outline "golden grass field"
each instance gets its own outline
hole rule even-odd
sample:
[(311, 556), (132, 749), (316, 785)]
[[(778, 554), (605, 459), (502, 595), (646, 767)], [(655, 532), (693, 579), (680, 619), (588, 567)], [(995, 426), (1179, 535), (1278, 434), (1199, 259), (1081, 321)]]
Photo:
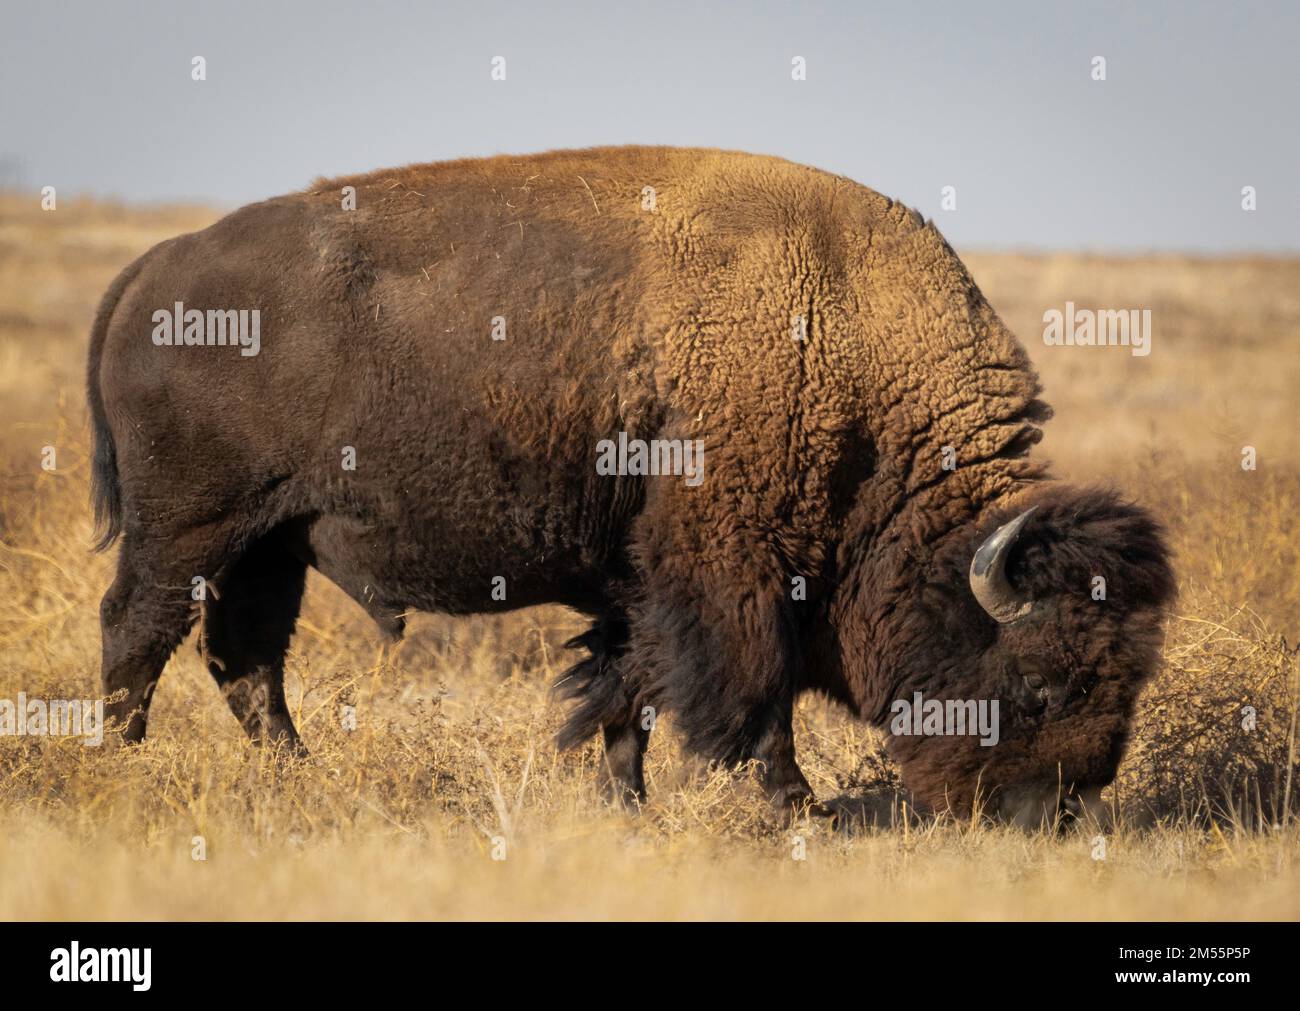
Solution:
[[(598, 746), (560, 755), (551, 742), (562, 715), (547, 686), (573, 660), (559, 644), (585, 626), (577, 615), (550, 608), (489, 620), (417, 616), (406, 640), (385, 657), (368, 619), (338, 590), (314, 575), (288, 662), (288, 694), (311, 757), (293, 761), (249, 746), (189, 642), (168, 665), (152, 708), (149, 740), (139, 749), (92, 748), (70, 739), (0, 738), (0, 919), (522, 918), (1293, 919), (1300, 917), (1300, 829), (1285, 810), (1300, 807), (1295, 754), (1300, 600), (1296, 523), (1300, 507), (1300, 259), (967, 254), (965, 259), (987, 296), (1031, 351), (1057, 413), (1040, 451), (1073, 481), (1115, 483), (1168, 521), (1181, 585), (1159, 675), (1145, 696), (1130, 753), (1109, 796), (1118, 820), (1100, 850), (1095, 827), (1060, 837), (990, 826), (962, 811), (936, 821), (836, 831), (821, 822), (779, 825), (746, 772), (703, 768), (677, 750), (669, 719), (658, 728), (647, 760), (651, 801), (638, 816), (607, 809), (594, 789)], [(83, 375), (88, 329), (98, 298), (118, 270), (157, 240), (208, 224), (214, 211), (67, 201), (44, 213), (32, 197), (0, 196), (0, 697), (96, 698), (99, 680), (98, 600), (111, 580), (113, 555), (92, 555)], [(801, 764), (818, 793), (887, 805), (897, 779), (875, 732), (810, 698), (796, 714)], [(1153, 354), (1139, 359), (1120, 349), (1045, 348), (1042, 313), (1069, 300), (1083, 307), (1153, 309)], [(341, 705), (357, 706), (357, 730), (341, 729)], [(1244, 445), (1258, 450), (1257, 470), (1241, 469)], [(41, 469), (44, 446), (55, 447), (56, 469)], [(191, 859), (195, 836), (206, 840), (206, 861)], [(1243, 706), (1255, 708), (1255, 729), (1243, 730)]]

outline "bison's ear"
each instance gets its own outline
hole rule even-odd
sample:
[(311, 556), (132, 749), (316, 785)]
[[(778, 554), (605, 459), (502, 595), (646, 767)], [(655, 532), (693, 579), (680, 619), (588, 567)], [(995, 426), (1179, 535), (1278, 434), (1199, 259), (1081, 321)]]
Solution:
[(1088, 535), (1094, 558), (1093, 571), (1107, 580), (1107, 598), (1133, 607), (1163, 609), (1173, 601), (1176, 591), (1176, 582), (1163, 528), (1153, 516), (1139, 506), (1114, 501), (1109, 509), (1105, 510), (1089, 524)]

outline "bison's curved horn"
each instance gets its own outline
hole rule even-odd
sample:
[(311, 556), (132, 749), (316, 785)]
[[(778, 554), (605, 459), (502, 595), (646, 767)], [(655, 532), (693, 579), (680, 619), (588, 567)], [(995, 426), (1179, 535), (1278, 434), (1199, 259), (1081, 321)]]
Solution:
[(974, 554), (969, 572), (969, 582), (974, 597), (989, 615), (1000, 623), (1009, 623), (1027, 615), (1033, 606), (1033, 601), (1017, 592), (1008, 581), (1005, 570), (1010, 551), (1022, 529), (1037, 507), (1035, 506), (1023, 512), (1013, 520), (1001, 526), (984, 541)]

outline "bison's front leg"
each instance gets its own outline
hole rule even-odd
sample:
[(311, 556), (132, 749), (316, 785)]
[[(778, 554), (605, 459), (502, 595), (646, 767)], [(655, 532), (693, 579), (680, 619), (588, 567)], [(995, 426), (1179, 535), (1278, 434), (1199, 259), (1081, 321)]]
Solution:
[(638, 524), (636, 554), (641, 567), (643, 593), (632, 611), (631, 668), (636, 671), (636, 696), (672, 712), (690, 750), (727, 765), (756, 760), (760, 765), (763, 790), (771, 803), (787, 817), (814, 804), (813, 792), (794, 759), (793, 707), (801, 658), (796, 615), (787, 593), (789, 573), (766, 539), (758, 539), (731, 526), (717, 531), (713, 521), (729, 517), (701, 494), (660, 486)]
[(633, 715), (628, 722), (606, 724), (603, 728), (603, 764), (602, 787), (607, 799), (627, 806), (638, 805), (646, 800), (646, 788), (644, 774), (644, 756), (650, 734)]
[(793, 734), (793, 701), (782, 700), (773, 705), (767, 717), (767, 727), (754, 750), (753, 756), (759, 763), (761, 784), (769, 802), (777, 811), (787, 818), (806, 812), (818, 813), (818, 808), (811, 788), (796, 761)]

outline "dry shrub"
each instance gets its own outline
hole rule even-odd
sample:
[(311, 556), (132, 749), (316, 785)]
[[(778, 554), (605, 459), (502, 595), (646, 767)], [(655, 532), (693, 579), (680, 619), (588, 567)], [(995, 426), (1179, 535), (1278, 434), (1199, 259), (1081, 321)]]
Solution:
[(1165, 652), (1165, 669), (1143, 695), (1135, 724), (1133, 740), (1115, 787), (1123, 799), (1155, 818), (1224, 819), (1242, 827), (1263, 828), (1281, 821), (1288, 807), (1294, 814), (1298, 800), (1291, 781), (1295, 762), (1297, 703), (1297, 650), (1288, 646), (1285, 636), (1268, 630), (1258, 617), (1239, 608), (1229, 610), (1204, 590), (1184, 590), (1184, 607), (1192, 597), (1202, 598), (1195, 612), (1218, 617), (1179, 617), (1174, 620)]

